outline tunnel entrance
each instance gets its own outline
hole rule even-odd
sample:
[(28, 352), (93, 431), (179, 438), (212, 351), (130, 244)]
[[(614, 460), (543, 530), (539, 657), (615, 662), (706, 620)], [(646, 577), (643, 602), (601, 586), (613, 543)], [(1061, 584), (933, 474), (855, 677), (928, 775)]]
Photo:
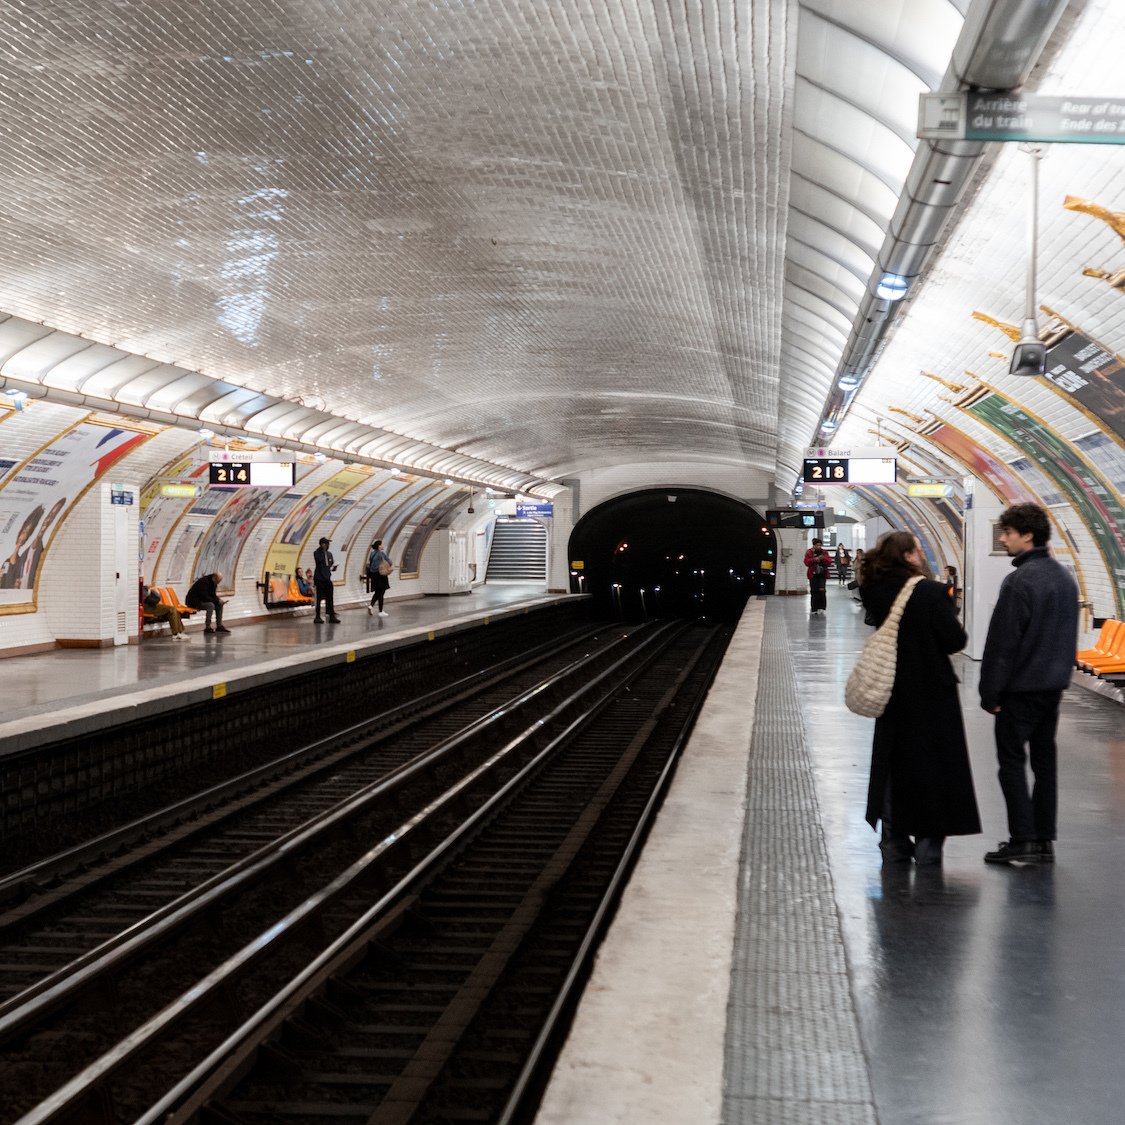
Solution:
[(701, 490), (671, 488), (633, 493), (607, 501), (581, 517), (570, 538), (571, 590), (592, 594), (604, 615), (631, 622), (649, 618), (703, 615), (718, 620), (736, 620), (750, 595), (773, 592), (777, 544), (762, 515), (739, 501)]

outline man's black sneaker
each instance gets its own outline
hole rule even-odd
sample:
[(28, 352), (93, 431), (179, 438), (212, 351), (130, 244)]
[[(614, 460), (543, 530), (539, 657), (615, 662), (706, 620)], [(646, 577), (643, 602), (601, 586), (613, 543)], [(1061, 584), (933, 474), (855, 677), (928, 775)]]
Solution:
[(313, 618), (314, 622), (318, 624), (323, 623), (323, 618), (322, 618), (318, 616)]
[(341, 619), (337, 616), (330, 616), (327, 620), (331, 623), (341, 623)]
[(1050, 841), (1009, 841), (1000, 842), (995, 851), (987, 852), (984, 857), (985, 863), (1004, 864), (1041, 864), (1054, 862), (1053, 848)]

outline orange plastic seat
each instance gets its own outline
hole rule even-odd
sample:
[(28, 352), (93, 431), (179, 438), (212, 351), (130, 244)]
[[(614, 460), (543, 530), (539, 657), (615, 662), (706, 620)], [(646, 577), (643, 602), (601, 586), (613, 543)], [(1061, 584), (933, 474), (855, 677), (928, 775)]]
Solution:
[(313, 598), (300, 592), (295, 577), (291, 577), (288, 589), (287, 598), (289, 601), (303, 604), (312, 604)]
[(1088, 658), (1095, 658), (1104, 655), (1111, 650), (1111, 641), (1118, 627), (1121, 623), (1113, 619), (1107, 619), (1103, 624), (1094, 645), (1090, 648), (1077, 651), (1076, 658), (1079, 663)]
[(1116, 621), (1112, 624), (1116, 627), (1106, 642), (1103, 650), (1097, 654), (1084, 657), (1079, 662), (1082, 667), (1093, 670), (1097, 670), (1107, 663), (1119, 663), (1125, 660), (1125, 622)]
[(162, 601), (178, 611), (181, 617), (189, 616), (193, 615), (197, 611), (183, 604), (179, 598), (174, 588), (170, 586), (158, 587)]

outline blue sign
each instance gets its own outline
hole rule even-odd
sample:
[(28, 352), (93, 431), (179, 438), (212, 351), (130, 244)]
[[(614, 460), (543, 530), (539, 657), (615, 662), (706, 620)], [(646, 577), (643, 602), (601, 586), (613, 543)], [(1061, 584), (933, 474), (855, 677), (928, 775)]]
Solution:
[(517, 518), (537, 517), (544, 518), (553, 518), (553, 503), (516, 503), (516, 514)]
[(134, 494), (130, 491), (121, 492), (115, 491), (111, 493), (111, 505), (125, 505), (132, 506), (134, 503)]

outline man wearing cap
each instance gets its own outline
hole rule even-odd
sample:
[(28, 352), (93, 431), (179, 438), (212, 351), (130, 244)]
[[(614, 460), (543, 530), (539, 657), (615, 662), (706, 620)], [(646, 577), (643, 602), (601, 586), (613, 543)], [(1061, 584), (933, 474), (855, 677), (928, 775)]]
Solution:
[(321, 602), (325, 601), (329, 623), (339, 623), (340, 619), (336, 615), (334, 609), (334, 596), (333, 573), (336, 569), (332, 555), (329, 549), (330, 539), (322, 537), (319, 541), (319, 547), (314, 553), (315, 568), (314, 573), (314, 581), (316, 597), (314, 623), (324, 623), (321, 614)]

